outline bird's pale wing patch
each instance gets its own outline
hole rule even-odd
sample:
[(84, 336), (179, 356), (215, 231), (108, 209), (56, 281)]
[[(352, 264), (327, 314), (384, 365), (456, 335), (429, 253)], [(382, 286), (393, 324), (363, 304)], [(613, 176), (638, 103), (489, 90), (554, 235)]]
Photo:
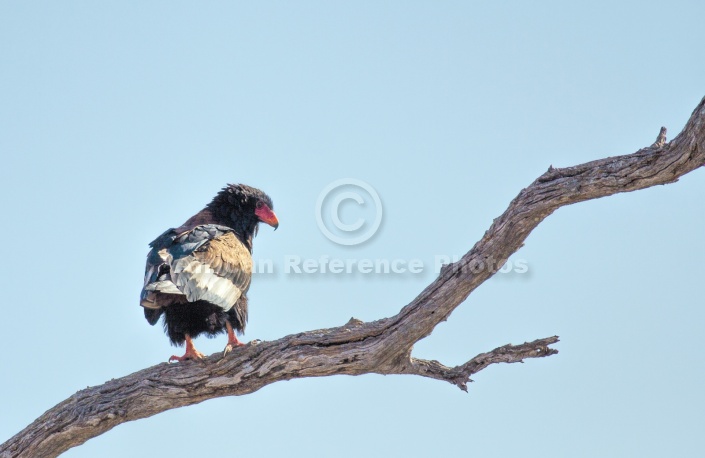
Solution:
[(211, 239), (201, 245), (189, 255), (173, 260), (171, 264), (171, 279), (176, 286), (186, 297), (189, 302), (204, 300), (217, 305), (228, 311), (249, 288), (252, 270), (252, 261), (250, 253), (232, 232), (220, 232)]

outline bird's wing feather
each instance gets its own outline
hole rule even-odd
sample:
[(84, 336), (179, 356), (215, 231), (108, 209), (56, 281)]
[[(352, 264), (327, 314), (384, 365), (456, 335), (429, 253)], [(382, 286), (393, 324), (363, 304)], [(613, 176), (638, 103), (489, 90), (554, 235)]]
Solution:
[(163, 234), (151, 243), (152, 250), (148, 253), (145, 270), (144, 285), (141, 293), (140, 304), (147, 309), (158, 309), (171, 303), (175, 300), (179, 300), (183, 295), (172, 282), (169, 274), (172, 257), (168, 250), (169, 246), (171, 246), (177, 235), (170, 230)]
[(198, 300), (204, 300), (229, 310), (249, 288), (252, 270), (252, 261), (250, 252), (239, 240), (229, 227), (209, 224), (199, 226), (180, 234), (173, 230), (166, 231), (150, 244), (152, 248), (147, 258), (144, 287), (141, 296), (141, 306), (151, 309), (158, 309), (176, 302), (194, 302)]
[(170, 277), (176, 288), (184, 294), (189, 302), (203, 300), (219, 306), (227, 311), (232, 307), (249, 288), (252, 274), (252, 259), (249, 251), (228, 228), (212, 225), (197, 226), (191, 231), (178, 237), (169, 251), (172, 257), (170, 264)]

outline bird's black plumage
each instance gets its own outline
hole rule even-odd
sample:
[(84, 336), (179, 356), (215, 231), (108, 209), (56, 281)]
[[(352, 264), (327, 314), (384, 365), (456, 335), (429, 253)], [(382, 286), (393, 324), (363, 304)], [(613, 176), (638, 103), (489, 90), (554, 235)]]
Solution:
[(179, 227), (167, 230), (150, 244), (151, 250), (147, 257), (144, 287), (141, 294), (141, 301), (147, 321), (153, 326), (164, 315), (164, 328), (172, 343), (180, 346), (187, 338), (205, 334), (210, 337), (224, 332), (228, 323), (238, 332), (244, 332), (247, 320), (248, 306), (246, 293), (250, 285), (252, 269), (252, 240), (257, 230), (258, 222), (264, 222), (277, 228), (278, 222), (272, 210), (272, 201), (263, 191), (244, 185), (228, 185), (202, 210)]

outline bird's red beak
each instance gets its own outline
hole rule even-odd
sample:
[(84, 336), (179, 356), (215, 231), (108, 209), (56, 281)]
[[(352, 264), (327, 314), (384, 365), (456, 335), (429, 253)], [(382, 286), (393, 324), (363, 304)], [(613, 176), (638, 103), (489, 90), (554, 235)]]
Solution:
[(279, 225), (278, 219), (274, 213), (266, 204), (262, 204), (262, 206), (256, 209), (255, 212), (256, 216), (263, 222), (271, 226), (276, 230)]

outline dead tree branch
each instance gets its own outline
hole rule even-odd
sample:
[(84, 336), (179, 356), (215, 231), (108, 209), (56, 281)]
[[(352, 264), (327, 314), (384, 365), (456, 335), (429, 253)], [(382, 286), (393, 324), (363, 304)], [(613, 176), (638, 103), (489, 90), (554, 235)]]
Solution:
[(560, 207), (578, 202), (669, 183), (705, 164), (705, 98), (697, 107), (681, 133), (673, 141), (666, 143), (664, 128), (653, 145), (628, 155), (607, 158), (571, 167), (558, 169), (552, 167), (521, 192), (470, 251), (459, 261), (444, 267), (439, 277), (395, 316), (368, 323), (353, 319), (345, 326), (291, 335), (275, 341), (248, 345), (224, 357), (215, 355), (203, 361), (172, 365), (163, 363), (79, 392), (49, 410), (25, 429), (0, 446), (0, 457), (53, 457), (122, 423), (151, 416), (170, 409), (194, 404), (217, 397), (248, 394), (274, 382), (296, 378), (328, 376), (338, 374), (357, 375), (369, 373), (388, 374), (412, 374), (446, 381), (466, 390), (471, 375), (492, 364), (520, 362), (524, 359), (548, 356), (557, 353), (549, 345), (558, 341), (558, 337), (550, 337), (519, 345), (507, 345), (479, 355), (462, 365), (451, 368), (440, 363), (411, 357), (412, 345), (432, 332), (476, 288), (493, 275), (524, 242), (532, 230), (544, 219)]

